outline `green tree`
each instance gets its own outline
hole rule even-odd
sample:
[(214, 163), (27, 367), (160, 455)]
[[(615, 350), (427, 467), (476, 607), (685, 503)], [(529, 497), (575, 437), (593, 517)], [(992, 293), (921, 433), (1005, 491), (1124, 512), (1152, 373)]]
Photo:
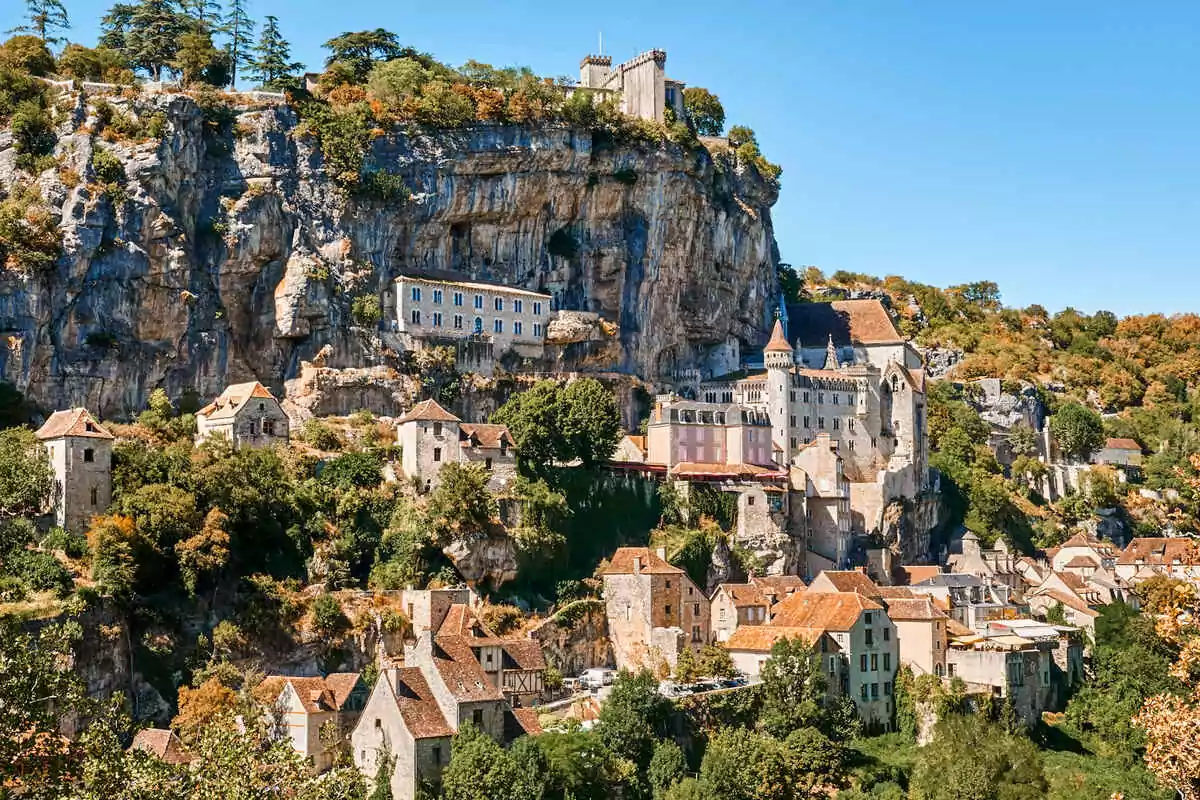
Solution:
[(775, 643), (761, 671), (763, 698), (764, 703), (761, 721), (764, 728), (778, 737), (783, 737), (794, 730), (815, 725), (820, 721), (822, 700), (826, 687), (819, 654), (813, 645), (798, 637), (781, 639)]
[(451, 463), (443, 466), (439, 473), (440, 485), (430, 494), (427, 510), (430, 529), (436, 542), (443, 545), (455, 541), (471, 541), (485, 537), (496, 513), (495, 500), (487, 488), (489, 474), (482, 464), (469, 464)]
[(655, 747), (647, 771), (647, 778), (656, 799), (687, 776), (687, 764), (682, 749), (672, 740), (661, 740)]
[(162, 80), (164, 70), (170, 67), (180, 49), (182, 35), (188, 30), (188, 20), (179, 10), (175, 0), (140, 0), (136, 4), (130, 5), (119, 3), (112, 8), (102, 23), (104, 31), (101, 41), (102, 45), (119, 51), (133, 67), (144, 70), (156, 81)]
[(1085, 459), (1102, 446), (1105, 440), (1103, 423), (1099, 415), (1076, 402), (1068, 402), (1059, 407), (1049, 420), (1051, 433), (1060, 448), (1065, 455), (1076, 458)]
[(614, 682), (612, 692), (601, 708), (597, 730), (601, 741), (611, 752), (636, 764), (643, 769), (647, 767), (652, 756), (657, 739), (664, 735), (671, 708), (671, 703), (658, 692), (658, 681), (648, 669), (635, 673), (622, 670)]
[(735, 149), (744, 144), (757, 144), (757, 140), (755, 132), (749, 127), (739, 125), (735, 125), (730, 128), (728, 136), (730, 144)]
[(559, 430), (560, 400), (561, 390), (554, 381), (540, 381), (527, 390), (514, 395), (492, 415), (492, 422), (507, 425), (516, 443), (518, 458), (523, 470), (534, 473), (558, 460), (567, 460), (570, 456), (570, 449)]
[(323, 46), (331, 52), (325, 63), (327, 68), (337, 63), (347, 67), (356, 83), (363, 83), (376, 63), (401, 58), (406, 50), (399, 45), (396, 34), (381, 28), (370, 31), (346, 32), (325, 42)]
[(570, 383), (561, 393), (560, 433), (564, 438), (572, 456), (581, 460), (586, 468), (594, 467), (610, 458), (621, 438), (620, 413), (614, 395), (593, 378), (582, 378)]
[(297, 75), (303, 68), (303, 63), (291, 61), (290, 44), (281, 34), (276, 16), (267, 15), (257, 44), (253, 50), (253, 56), (248, 65), (248, 76), (266, 90), (281, 91), (294, 83)]
[(28, 33), (36, 36), (47, 44), (55, 44), (62, 41), (62, 37), (57, 37), (56, 32), (67, 30), (70, 26), (67, 11), (61, 0), (26, 0), (26, 15), (27, 23), (14, 28), (8, 33)]
[(201, 29), (213, 31), (219, 29), (221, 25), (221, 3), (217, 0), (179, 0), (182, 13), (195, 20), (199, 25)]
[(953, 715), (942, 719), (936, 727), (933, 741), (921, 749), (911, 778), (910, 793), (911, 800), (1033, 800), (1045, 797), (1048, 790), (1041, 757), (1035, 745), (1026, 738), (1008, 733), (1001, 727), (976, 714), (964, 716)]
[(795, 800), (806, 795), (798, 793), (791, 763), (791, 753), (782, 742), (761, 733), (740, 728), (721, 730), (711, 738), (701, 764), (700, 779), (712, 796), (726, 800)]
[(521, 745), (522, 759), (517, 759), (513, 751), (506, 751), (490, 737), (469, 723), (461, 726), (453, 741), (451, 759), (442, 776), (442, 797), (446, 800), (540, 800), (545, 792), (545, 772), (533, 772), (528, 770), (530, 756), (535, 757), (536, 744), (531, 751), (528, 745)]
[(181, 83), (186, 86), (198, 83), (203, 83), (220, 87), (228, 83), (232, 63), (228, 54), (217, 49), (213, 44), (211, 34), (203, 27), (183, 33), (179, 41), (179, 46), (171, 63), (171, 68), (179, 74)]
[(378, 486), (382, 481), (382, 456), (376, 451), (356, 451), (343, 454), (329, 461), (321, 468), (320, 477), (322, 482), (344, 489), (349, 489), (354, 487), (367, 488)]
[(175, 554), (185, 586), (190, 594), (194, 594), (201, 579), (205, 576), (214, 574), (224, 567), (228, 560), (230, 537), (226, 530), (229, 518), (218, 508), (212, 508), (207, 512), (198, 533), (180, 541), (175, 545)]
[(1010, 428), (1007, 438), (1010, 448), (1015, 456), (1034, 456), (1037, 452), (1037, 433), (1028, 425), (1023, 422), (1019, 422)]
[(312, 607), (313, 627), (315, 631), (324, 636), (333, 636), (338, 634), (348, 626), (348, 621), (342, 610), (341, 606), (333, 595), (325, 593), (318, 596), (313, 602)]
[(0, 520), (20, 516), (35, 516), (50, 497), (53, 486), (53, 473), (45, 450), (31, 431), (23, 428), (0, 429)]
[(246, 0), (229, 0), (229, 9), (222, 22), (224, 32), (228, 35), (227, 49), (229, 64), (229, 86), (236, 88), (238, 71), (240, 67), (252, 65), (252, 48), (255, 24), (246, 11)]
[(717, 95), (702, 87), (687, 87), (683, 93), (684, 106), (696, 130), (700, 135), (719, 136), (724, 126), (725, 118), (725, 111)]

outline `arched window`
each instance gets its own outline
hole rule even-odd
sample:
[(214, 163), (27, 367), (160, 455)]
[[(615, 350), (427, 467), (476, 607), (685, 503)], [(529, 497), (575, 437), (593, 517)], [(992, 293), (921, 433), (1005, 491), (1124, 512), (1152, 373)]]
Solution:
[(474, 323), (474, 333), (478, 334), (482, 333), (483, 329), (483, 322), (481, 317), (476, 317)]

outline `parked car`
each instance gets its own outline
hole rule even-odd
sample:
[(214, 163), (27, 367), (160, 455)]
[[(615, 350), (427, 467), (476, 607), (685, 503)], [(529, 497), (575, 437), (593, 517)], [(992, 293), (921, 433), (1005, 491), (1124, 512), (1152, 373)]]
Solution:
[(585, 671), (579, 678), (579, 682), (581, 687), (594, 690), (612, 684), (616, 673), (614, 670), (602, 668), (594, 668)]

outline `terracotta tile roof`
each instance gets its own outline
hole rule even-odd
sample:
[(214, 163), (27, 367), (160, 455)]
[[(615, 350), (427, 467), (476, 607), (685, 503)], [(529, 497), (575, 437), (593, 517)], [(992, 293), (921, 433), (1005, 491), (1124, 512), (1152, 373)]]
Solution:
[(917, 584), (942, 572), (941, 566), (936, 565), (899, 565), (892, 568), (892, 578), (895, 584), (902, 586)]
[(512, 715), (518, 723), (524, 734), (532, 736), (540, 735), (543, 731), (538, 719), (538, 713), (536, 709), (530, 708), (511, 708)]
[(783, 330), (782, 321), (776, 318), (769, 341), (764, 348), (764, 352), (790, 352), (794, 349), (788, 342)]
[[(517, 637), (506, 638), (498, 636), (487, 627), (472, 608), (464, 604), (452, 604), (436, 633), (435, 641), (441, 644), (444, 638), (450, 640), (451, 651), (454, 657), (465, 653), (459, 645), (465, 642), (470, 649), (485, 646), (497, 646), (502, 648), (519, 670), (545, 670), (546, 664), (541, 647), (536, 641)], [(472, 649), (471, 658), (475, 657)]]
[(1161, 538), (1139, 537), (1133, 539), (1117, 559), (1117, 564), (1134, 565), (1140, 560), (1146, 565), (1162, 566), (1172, 564), (1177, 558), (1182, 564), (1191, 565), (1200, 564), (1200, 544), (1195, 540), (1187, 538)]
[(879, 586), (877, 597), (886, 599), (895, 598), (909, 598), (919, 596), (908, 587), (904, 586)]
[(539, 643), (530, 639), (511, 638), (499, 640), (504, 651), (513, 661), (518, 669), (525, 670), (544, 670), (547, 666), (542, 648)]
[(453, 732), (446, 720), (427, 681), (419, 668), (408, 667), (389, 671), (388, 679), (400, 713), (406, 727), (415, 739), (452, 737)]
[(149, 728), (137, 731), (130, 748), (147, 752), (170, 764), (182, 764), (191, 762), (195, 758), (183, 746), (181, 740), (171, 731), (166, 729)]
[(857, 343), (866, 344), (901, 344), (903, 340), (893, 324), (886, 310), (877, 299), (861, 299), (820, 303), (805, 303), (788, 306), (789, 324), (792, 335), (800, 341), (803, 346), (811, 347), (824, 346), (830, 336), (838, 347)]
[(894, 598), (885, 600), (888, 615), (891, 620), (912, 621), (925, 621), (944, 620), (948, 618), (932, 601), (928, 596), (919, 598)]
[(223, 419), (234, 417), (247, 401), (253, 398), (258, 399), (270, 400), (277, 403), (277, 399), (259, 381), (228, 385), (221, 394), (211, 403), (200, 410), (196, 415), (211, 419)]
[(626, 438), (645, 455), (647, 451), (647, 437), (644, 435), (639, 435), (630, 434)]
[(1095, 559), (1082, 555), (1077, 555), (1069, 560), (1064, 566), (1064, 568), (1080, 568), (1097, 567), (1098, 565)]
[(657, 555), (653, 549), (641, 547), (621, 547), (615, 552), (609, 564), (601, 571), (600, 575), (625, 575), (634, 574), (634, 558), (641, 558), (641, 565), (640, 572), (644, 574), (683, 574), (683, 570), (671, 565)]
[(1089, 548), (1104, 552), (1113, 553), (1116, 549), (1113, 545), (1085, 532), (1081, 532), (1074, 535), (1060, 545), (1056, 552), (1066, 548)]
[(776, 642), (782, 639), (792, 639), (799, 638), (810, 643), (818, 641), (824, 630), (812, 628), (769, 624), (767, 625), (742, 625), (735, 629), (723, 646), (727, 649), (755, 652), (769, 652)]
[(749, 578), (748, 582), (761, 588), (765, 594), (779, 597), (807, 589), (805, 582), (799, 576), (791, 575), (776, 575), (774, 576), (753, 576)]
[(490, 424), (462, 423), (460, 427), (460, 439), (476, 447), (492, 449), (499, 449), (503, 441), (509, 447), (515, 447), (515, 441), (506, 425)]
[(736, 608), (751, 607), (766, 607), (770, 604), (769, 600), (759, 587), (752, 584), (745, 584), (725, 583), (719, 585), (714, 593), (723, 592), (728, 595)]
[(870, 597), (878, 597), (880, 587), (876, 584), (865, 574), (856, 570), (837, 571), (833, 570), (826, 570), (819, 573), (812, 583), (820, 586), (822, 575), (833, 586), (835, 591), (857, 593)]
[(1055, 588), (1044, 589), (1034, 592), (1034, 596), (1045, 596), (1050, 597), (1065, 606), (1091, 617), (1098, 617), (1099, 613), (1087, 605), (1082, 599), (1075, 595)]
[(346, 701), (359, 683), (360, 673), (330, 673), (325, 678), (326, 687), (332, 694), (335, 708), (342, 709)]
[(484, 624), (472, 608), (465, 604), (455, 603), (450, 606), (445, 617), (437, 630), (436, 635), (476, 637), (490, 637), (495, 636)]
[(284, 677), (284, 684), (290, 684), (298, 696), (305, 711), (309, 713), (331, 712), (337, 709), (332, 692), (328, 688), (321, 677)]
[(340, 710), (359, 682), (359, 673), (332, 673), (324, 678), (318, 677), (286, 676), (268, 676), (261, 681), (254, 691), (255, 698), (266, 704), (273, 704), (277, 701), (285, 686), (290, 684), (299, 698), (306, 713), (318, 713)]
[(417, 404), (398, 420), (398, 425), (411, 421), (426, 421), (461, 422), (461, 420), (432, 399), (427, 399)]
[(774, 607), (773, 617), (769, 627), (779, 626), (838, 631), (849, 631), (854, 625), (864, 610), (883, 610), (881, 605), (858, 593), (828, 593), (816, 592), (811, 589), (801, 594), (796, 594), (784, 599)]
[(976, 632), (950, 617), (947, 622), (947, 631), (948, 635), (957, 637), (970, 636), (975, 635)]
[(1104, 449), (1128, 450), (1132, 451), (1141, 452), (1141, 446), (1135, 440), (1128, 438), (1108, 438), (1105, 443)]
[(461, 636), (439, 636), (434, 643), (433, 664), (451, 694), (460, 702), (472, 702), (504, 699), (503, 693), (492, 685), (489, 678), (476, 659), (471, 647), (471, 639)]
[(69, 410), (54, 412), (38, 430), (35, 434), (39, 440), (46, 440), (69, 436), (113, 440), (114, 436), (110, 433), (84, 408), (74, 408)]
[(687, 476), (712, 476), (723, 477), (756, 476), (776, 474), (783, 475), (784, 469), (775, 465), (765, 466), (741, 463), (731, 463), (727, 464), (695, 462), (679, 462), (671, 471), (672, 475)]

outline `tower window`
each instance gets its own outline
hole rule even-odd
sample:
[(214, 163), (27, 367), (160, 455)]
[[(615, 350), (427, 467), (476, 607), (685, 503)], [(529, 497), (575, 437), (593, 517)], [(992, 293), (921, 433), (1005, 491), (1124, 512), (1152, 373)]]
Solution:
[(83, 452), (83, 458), (84, 462), (89, 463), (94, 462), (94, 450), (91, 448), (85, 448)]
[(90, 502), (92, 506), (98, 506), (98, 491), (97, 487), (91, 487), (90, 492)]

